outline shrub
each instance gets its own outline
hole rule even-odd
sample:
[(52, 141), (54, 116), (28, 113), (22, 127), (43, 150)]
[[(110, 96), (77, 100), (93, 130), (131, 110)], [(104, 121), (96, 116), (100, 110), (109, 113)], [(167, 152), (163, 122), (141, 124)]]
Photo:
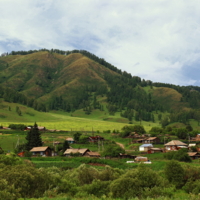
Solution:
[(173, 161), (169, 161), (166, 165), (164, 171), (166, 177), (170, 183), (174, 184), (177, 188), (181, 188), (183, 186), (184, 174), (184, 169), (182, 167), (178, 162), (179, 161), (171, 160)]

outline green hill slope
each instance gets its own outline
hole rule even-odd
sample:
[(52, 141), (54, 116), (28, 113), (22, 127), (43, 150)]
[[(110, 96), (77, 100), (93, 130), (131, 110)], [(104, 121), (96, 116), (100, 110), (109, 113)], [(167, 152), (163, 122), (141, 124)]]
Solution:
[[(90, 119), (94, 118), (99, 120), (121, 122), (126, 123), (139, 122), (141, 121), (154, 122), (159, 119), (158, 112), (169, 119), (169, 123), (177, 121), (186, 123), (190, 119), (200, 120), (199, 107), (200, 109), (200, 88), (191, 86), (182, 87), (163, 83), (155, 83), (143, 80), (139, 77), (123, 72), (100, 58), (88, 52), (75, 50), (70, 52), (57, 50), (40, 50), (42, 51), (18, 52), (11, 52), (11, 54), (0, 58), (0, 97), (7, 102), (14, 103), (19, 103), (39, 111), (64, 111), (70, 113), (77, 117), (84, 117)], [(28, 119), (30, 115), (24, 113), (24, 120)], [(13, 118), (6, 116), (6, 111), (1, 118)]]

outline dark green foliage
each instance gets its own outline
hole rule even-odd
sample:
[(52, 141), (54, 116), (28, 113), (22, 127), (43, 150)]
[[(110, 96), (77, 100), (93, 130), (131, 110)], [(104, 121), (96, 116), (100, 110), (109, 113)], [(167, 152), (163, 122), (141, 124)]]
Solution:
[(187, 139), (188, 137), (188, 129), (184, 128), (180, 128), (176, 130), (176, 134), (179, 139)]
[(177, 188), (181, 188), (183, 186), (184, 176), (184, 169), (182, 167), (178, 162), (178, 161), (173, 160), (166, 163), (166, 166), (164, 170), (165, 175), (167, 179), (168, 179), (170, 183), (174, 184)]
[(125, 153), (125, 150), (123, 149), (118, 145), (114, 144), (110, 144), (108, 147), (106, 147), (102, 154), (103, 156), (118, 157), (121, 152), (122, 154)]
[[(113, 181), (110, 186), (110, 189), (114, 198), (120, 198), (129, 199), (135, 197), (141, 197), (139, 198), (146, 197), (156, 197), (164, 195), (161, 193), (165, 193), (165, 196), (172, 196), (173, 188), (170, 188), (169, 183), (168, 183), (163, 179), (155, 172), (147, 167), (141, 165), (136, 169), (130, 170), (119, 178)], [(165, 192), (163, 191), (163, 187), (168, 188), (168, 191), (165, 190)]]
[(125, 137), (131, 134), (131, 133), (142, 134), (146, 133), (146, 132), (143, 126), (139, 125), (136, 125), (128, 126), (127, 125), (123, 127), (122, 130), (121, 136), (124, 137)]
[(63, 154), (66, 150), (67, 149), (70, 147), (68, 141), (65, 140), (63, 144), (62, 150)]
[(81, 135), (83, 135), (79, 132), (77, 132), (74, 134), (74, 138), (75, 142), (77, 142), (78, 143)]
[(23, 115), (22, 114), (22, 113), (19, 107), (17, 105), (16, 107), (16, 111), (19, 116)]
[(37, 147), (42, 146), (41, 134), (40, 134), (37, 124), (35, 123), (33, 127), (31, 129), (27, 134), (26, 138), (27, 142), (26, 146), (26, 150), (29, 150), (33, 148), (33, 147)]
[(162, 128), (164, 128), (169, 124), (169, 120), (168, 117), (165, 117), (161, 122)]
[(15, 189), (19, 191), (21, 197), (25, 198), (37, 197), (41, 197), (45, 191), (46, 190), (53, 186), (53, 184), (52, 177), (47, 174), (45, 170), (38, 170), (31, 166), (25, 165), (16, 165), (11, 167), (7, 166), (6, 166), (2, 168), (1, 167), (0, 180), (5, 180), (9, 183), (7, 184), (11, 186), (13, 185)]
[(79, 143), (81, 144), (85, 144), (89, 143), (89, 139), (88, 138), (90, 137), (83, 135), (81, 135), (79, 139)]
[(177, 151), (171, 151), (164, 154), (164, 158), (165, 158), (169, 160), (174, 160), (172, 159), (184, 162), (192, 162), (192, 161), (188, 154), (187, 153), (187, 149), (181, 149)]
[(9, 124), (9, 126), (8, 127), (15, 130), (23, 130), (27, 127), (23, 124)]
[(152, 127), (150, 131), (148, 132), (152, 135), (150, 136), (155, 136), (160, 134), (163, 133), (163, 129), (159, 127)]

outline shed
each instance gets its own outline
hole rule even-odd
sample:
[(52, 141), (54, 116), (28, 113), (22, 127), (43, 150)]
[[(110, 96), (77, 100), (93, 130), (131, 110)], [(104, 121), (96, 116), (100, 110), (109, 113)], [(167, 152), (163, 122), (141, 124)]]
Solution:
[(149, 149), (153, 148), (153, 145), (151, 144), (144, 144), (139, 147), (139, 151), (143, 151), (147, 152)]
[(42, 156), (51, 156), (52, 154), (52, 149), (51, 151), (50, 147), (46, 146), (44, 147), (35, 147), (30, 150), (30, 151), (34, 157), (35, 156), (39, 155)]

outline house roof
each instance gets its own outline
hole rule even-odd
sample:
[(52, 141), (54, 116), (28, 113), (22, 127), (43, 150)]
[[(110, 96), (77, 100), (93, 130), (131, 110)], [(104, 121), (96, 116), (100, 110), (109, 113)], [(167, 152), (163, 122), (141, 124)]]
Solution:
[(188, 152), (188, 155), (191, 156), (195, 156), (199, 153), (197, 152)]
[(44, 147), (35, 147), (30, 150), (30, 152), (40, 152), (44, 151), (48, 150), (46, 149), (50, 147), (46, 146)]
[(87, 152), (88, 155), (93, 156), (99, 156), (101, 155), (97, 152)]
[(64, 156), (66, 154), (70, 154), (73, 153), (71, 154), (79, 153), (83, 155), (85, 152), (89, 150), (90, 152), (90, 150), (86, 148), (81, 148), (83, 149), (68, 149), (64, 152)]
[(153, 145), (151, 144), (144, 144), (139, 147), (153, 147)]
[(158, 138), (156, 137), (150, 137), (145, 140), (154, 140)]
[(73, 141), (75, 140), (71, 137), (69, 137), (65, 139), (67, 140), (65, 141)]
[(165, 144), (165, 146), (186, 146), (188, 145), (178, 140), (173, 140)]

